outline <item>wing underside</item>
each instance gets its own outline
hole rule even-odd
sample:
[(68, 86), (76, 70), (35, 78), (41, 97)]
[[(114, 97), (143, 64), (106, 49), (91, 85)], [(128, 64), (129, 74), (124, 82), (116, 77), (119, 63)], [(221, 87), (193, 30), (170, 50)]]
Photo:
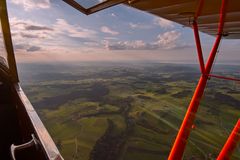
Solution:
[[(197, 18), (198, 25), (200, 31), (214, 36), (217, 35), (219, 19), (220, 14), (221, 0), (107, 0), (99, 1), (94, 5), (88, 8), (84, 8), (82, 4), (84, 0), (63, 0), (75, 8), (82, 12), (86, 14), (91, 14), (101, 10), (118, 4), (123, 3), (134, 8), (147, 12), (166, 19), (173, 21), (187, 27), (191, 27), (191, 24), (194, 18)], [(240, 0), (228, 0), (226, 12), (226, 16), (223, 30), (224, 38), (233, 39), (240, 39)]]
[[(184, 25), (182, 26), (187, 26), (191, 27), (191, 23), (196, 15), (197, 13), (197, 20), (200, 31), (212, 35), (216, 35), (218, 30), (219, 16), (220, 16), (221, 0), (173, 0), (169, 1), (157, 0), (138, 0), (129, 4), (129, 5), (133, 7), (150, 13), (167, 19), (178, 23)], [(240, 0), (228, 0), (226, 12), (226, 16), (224, 26), (223, 32), (226, 38), (233, 39), (240, 39)]]

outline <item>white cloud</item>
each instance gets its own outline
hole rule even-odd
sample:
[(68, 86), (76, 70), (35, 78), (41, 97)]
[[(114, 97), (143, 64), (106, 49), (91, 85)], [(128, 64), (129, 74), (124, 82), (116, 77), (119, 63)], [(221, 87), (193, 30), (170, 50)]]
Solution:
[(112, 43), (106, 40), (107, 41), (104, 41), (105, 48), (109, 49), (110, 50), (149, 50), (164, 49), (169, 50), (167, 49), (172, 49), (188, 47), (187, 45), (182, 44), (178, 41), (180, 36), (181, 36), (180, 32), (173, 30), (174, 31), (169, 31), (162, 34), (159, 34), (157, 38), (157, 41), (148, 43), (141, 40), (129, 41), (121, 41), (114, 43)]
[[(49, 26), (45, 25), (29, 20), (19, 19), (15, 17), (10, 19), (10, 22), (12, 30), (13, 39), (15, 43), (16, 49), (23, 51), (33, 52), (38, 51), (44, 49), (48, 49), (62, 44), (68, 46), (69, 44), (64, 43), (66, 39), (65, 37), (79, 38), (84, 46), (99, 48), (102, 44), (109, 50), (145, 50), (168, 49), (172, 49), (187, 46), (179, 43), (180, 32), (174, 30), (165, 32), (157, 36), (156, 41), (150, 42), (146, 42), (142, 40), (126, 41), (119, 41), (116, 37), (112, 36), (108, 37), (104, 37), (104, 41), (100, 42), (96, 42), (97, 33), (96, 31), (84, 28), (78, 25), (68, 23), (65, 19), (57, 19), (53, 25)], [(101, 31), (108, 34), (115, 35), (119, 34), (118, 32), (114, 31), (104, 25), (102, 28), (101, 26)]]
[(130, 28), (135, 29), (150, 29), (153, 27), (150, 25), (144, 24), (134, 23), (130, 22), (129, 24)]
[(17, 53), (22, 52), (37, 52), (42, 50), (42, 47), (39, 47), (42, 45), (38, 45), (43, 41), (45, 41), (53, 38), (54, 33), (53, 35), (54, 30), (50, 27), (49, 26), (45, 26), (36, 22), (35, 22), (28, 20), (19, 19), (15, 17), (14, 18), (10, 18), (10, 20), (12, 36), (14, 44), (14, 48)]
[(126, 49), (142, 49), (140, 48), (144, 49), (146, 45), (146, 43), (141, 40), (137, 40), (135, 41), (130, 41), (118, 42), (119, 46), (120, 47), (124, 47)]
[(116, 17), (116, 14), (112, 13), (111, 14), (112, 17)]
[(15, 17), (10, 19), (10, 23), (12, 28), (12, 32), (13, 36), (21, 36), (27, 38), (41, 38), (50, 39), (54, 37), (52, 36), (62, 35), (70, 37), (79, 38), (85, 38), (90, 39), (95, 37), (97, 33), (96, 31), (81, 27), (82, 26), (69, 24), (66, 20), (62, 19), (57, 19), (55, 23), (53, 25), (49, 26), (41, 24), (38, 23), (30, 20), (19, 19)]
[(174, 28), (174, 26), (173, 22), (170, 21), (162, 18), (157, 18), (159, 17), (155, 18), (154, 19), (154, 24), (159, 26), (164, 29), (170, 29)]
[(73, 25), (68, 23), (66, 20), (62, 19), (57, 19), (56, 24), (54, 24), (54, 29), (55, 29), (57, 33), (62, 34), (64, 34), (70, 37), (79, 38), (93, 38), (95, 37), (97, 33), (96, 31), (84, 28), (78, 25)]
[[(94, 46), (92, 41), (90, 44), (91, 39), (92, 40), (96, 37), (96, 33), (95, 31), (84, 28), (77, 25), (72, 25), (63, 19), (57, 19), (55, 23), (54, 24), (49, 26), (35, 22), (34, 21), (21, 19), (15, 17), (10, 19), (10, 22), (13, 40), (15, 49), (19, 52), (23, 53), (26, 52), (36, 52), (44, 50), (51, 50), (51, 52), (54, 47), (56, 48), (61, 46), (59, 45), (65, 45), (65, 47), (69, 45), (73, 45), (75, 44), (70, 44), (71, 42), (66, 43), (66, 38), (64, 37), (68, 37), (81, 38), (82, 42), (86, 45), (84, 46), (90, 46), (90, 47)], [(89, 42), (89, 43), (84, 43), (85, 42)]]
[(101, 29), (101, 30), (103, 33), (107, 33), (113, 35), (117, 35), (120, 33), (118, 32), (113, 30), (106, 26), (102, 26)]
[(27, 39), (25, 38), (34, 39), (32, 38), (40, 40), (41, 39), (51, 39), (54, 31), (51, 27), (40, 24), (36, 22), (30, 21), (32, 20), (27, 20), (19, 19), (15, 17), (11, 18), (10, 19), (11, 29), (14, 40), (19, 41), (23, 41)]
[(102, 3), (103, 2), (107, 0), (98, 0), (98, 2)]
[(108, 41), (105, 41), (105, 48), (107, 48), (109, 50), (148, 50), (157, 49), (158, 47), (158, 46), (154, 44), (150, 44), (145, 42), (141, 40), (136, 40), (134, 41), (120, 41), (116, 43), (112, 44)]
[(166, 49), (171, 49), (176, 48), (178, 44), (177, 45), (177, 41), (181, 35), (181, 33), (175, 30), (171, 31), (169, 31), (162, 34), (159, 34), (157, 38), (158, 38), (158, 41), (155, 43), (157, 44), (163, 48)]
[(132, 29), (133, 29), (138, 27), (138, 24), (130, 23), (129, 24)]
[(104, 37), (105, 40), (117, 40), (119, 38), (115, 37)]
[(34, 9), (45, 9), (50, 8), (50, 0), (11, 0), (12, 3), (18, 5), (22, 5), (24, 9), (24, 10), (28, 11)]

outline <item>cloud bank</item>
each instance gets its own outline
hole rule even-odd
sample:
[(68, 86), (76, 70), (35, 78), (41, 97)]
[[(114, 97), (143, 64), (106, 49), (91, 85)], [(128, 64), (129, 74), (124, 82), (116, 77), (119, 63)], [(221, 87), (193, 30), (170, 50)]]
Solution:
[(100, 30), (101, 30), (101, 32), (113, 35), (117, 35), (120, 33), (118, 32), (113, 30), (106, 26), (102, 26)]
[(173, 31), (168, 31), (158, 35), (156, 41), (149, 43), (142, 41), (144, 40), (126, 41), (121, 41), (114, 43), (110, 43), (109, 41), (105, 42), (105, 47), (110, 50), (151, 50), (164, 49), (168, 49), (166, 50), (172, 49), (181, 48), (185, 46), (185, 45), (179, 42), (179, 39), (181, 35), (181, 33), (175, 30), (171, 30)]
[(18, 5), (21, 5), (23, 7), (25, 11), (29, 11), (35, 9), (46, 9), (50, 8), (51, 4), (50, 6), (50, 0), (11, 0), (11, 3)]

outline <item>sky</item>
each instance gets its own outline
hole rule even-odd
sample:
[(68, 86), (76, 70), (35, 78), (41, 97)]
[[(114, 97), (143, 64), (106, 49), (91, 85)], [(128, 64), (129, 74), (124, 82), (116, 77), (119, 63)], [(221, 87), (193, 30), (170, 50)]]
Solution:
[[(87, 16), (72, 8), (61, 0), (7, 0), (8, 9), (13, 41), (17, 62), (53, 62), (104, 61), (144, 61), (197, 63), (197, 55), (192, 29), (144, 12), (132, 8), (124, 5), (115, 6), (91, 15)], [(240, 62), (239, 48), (240, 50), (240, 40), (224, 40), (221, 44), (217, 61), (224, 63), (236, 63)], [(201, 36), (205, 60), (206, 59), (214, 41), (214, 37), (202, 33)]]

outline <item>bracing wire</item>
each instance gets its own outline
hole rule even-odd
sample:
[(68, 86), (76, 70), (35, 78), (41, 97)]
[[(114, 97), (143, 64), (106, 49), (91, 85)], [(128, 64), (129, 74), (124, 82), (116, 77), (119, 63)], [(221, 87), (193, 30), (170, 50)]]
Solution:
[[(215, 58), (213, 62), (213, 64), (209, 74), (210, 74), (214, 71), (215, 65), (217, 61), (218, 57), (219, 52), (220, 54), (220, 50), (222, 43), (222, 39), (219, 44)], [(211, 79), (211, 77), (209, 77), (209, 79), (206, 84), (206, 88), (208, 88), (208, 85)], [(206, 92), (204, 92), (203, 97), (204, 97)]]
[(221, 39), (221, 40), (218, 47), (215, 59), (214, 60), (213, 65), (211, 69), (209, 74), (210, 74), (215, 71), (214, 70), (214, 69), (217, 61), (220, 53), (222, 53), (220, 51), (222, 44), (223, 39)]

